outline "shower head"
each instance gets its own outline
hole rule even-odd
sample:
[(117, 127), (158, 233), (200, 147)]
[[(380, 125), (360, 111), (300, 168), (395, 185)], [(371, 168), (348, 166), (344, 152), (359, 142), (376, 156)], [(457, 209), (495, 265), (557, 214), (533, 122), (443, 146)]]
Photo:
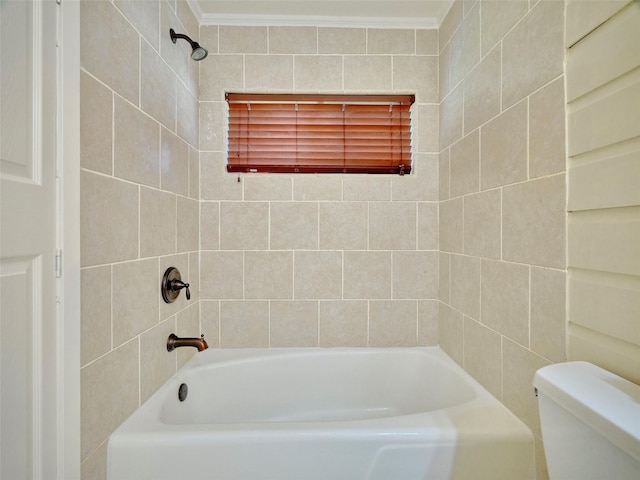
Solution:
[(177, 34), (171, 27), (170, 32), (170, 36), (173, 43), (175, 44), (178, 38), (184, 39), (189, 42), (192, 48), (191, 58), (196, 61), (199, 61), (203, 59), (208, 55), (208, 51), (202, 47), (196, 42), (186, 35), (182, 34)]
[(194, 41), (195, 45), (192, 52), (191, 57), (194, 61), (199, 61), (203, 59), (208, 55), (208, 51), (195, 42)]

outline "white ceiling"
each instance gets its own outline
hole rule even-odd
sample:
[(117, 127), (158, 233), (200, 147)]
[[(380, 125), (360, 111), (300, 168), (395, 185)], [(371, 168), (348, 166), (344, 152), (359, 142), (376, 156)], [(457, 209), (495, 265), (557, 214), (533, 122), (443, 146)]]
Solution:
[(234, 25), (293, 25), (374, 27), (385, 28), (438, 28), (451, 7), (453, 0), (278, 0), (188, 0), (201, 24)]

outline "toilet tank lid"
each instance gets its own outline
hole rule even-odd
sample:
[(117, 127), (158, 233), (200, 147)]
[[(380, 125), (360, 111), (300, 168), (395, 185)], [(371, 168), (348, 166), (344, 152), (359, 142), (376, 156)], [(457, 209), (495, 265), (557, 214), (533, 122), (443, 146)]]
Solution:
[(573, 414), (640, 462), (640, 386), (633, 383), (595, 365), (581, 360), (550, 365), (537, 370), (533, 382), (539, 394), (545, 395)]

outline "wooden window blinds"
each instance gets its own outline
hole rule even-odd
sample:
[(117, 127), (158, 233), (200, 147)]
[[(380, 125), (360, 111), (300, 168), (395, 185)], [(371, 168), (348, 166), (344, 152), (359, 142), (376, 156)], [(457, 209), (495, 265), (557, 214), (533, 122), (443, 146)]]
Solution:
[(412, 95), (314, 95), (292, 94), (246, 94), (226, 93), (229, 110), (228, 137), (228, 172), (314, 173), (339, 173), (406, 174), (411, 172), (411, 106), (416, 98)]

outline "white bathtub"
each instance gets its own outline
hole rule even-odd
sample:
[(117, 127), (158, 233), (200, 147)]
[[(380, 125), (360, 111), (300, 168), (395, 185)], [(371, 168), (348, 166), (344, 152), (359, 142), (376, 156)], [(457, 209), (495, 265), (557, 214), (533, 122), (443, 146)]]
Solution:
[[(478, 384), (437, 347), (392, 349), (312, 349), (206, 350), (196, 355), (111, 435), (108, 446), (108, 480), (438, 480), (453, 479), (476, 480), (514, 480), (534, 478), (533, 438), (529, 429)], [(189, 392), (184, 402), (178, 399), (179, 386), (185, 383)]]

